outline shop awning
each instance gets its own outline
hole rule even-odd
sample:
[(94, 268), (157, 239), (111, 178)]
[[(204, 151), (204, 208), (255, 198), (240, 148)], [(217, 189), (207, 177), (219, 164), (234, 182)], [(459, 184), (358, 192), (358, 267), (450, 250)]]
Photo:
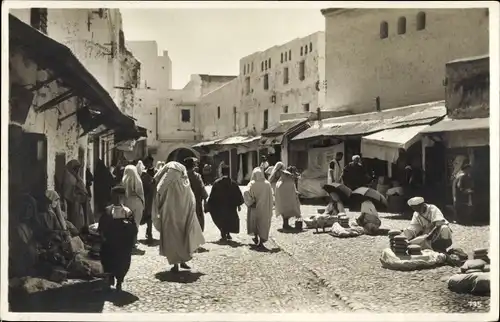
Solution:
[(421, 131), (430, 126), (428, 125), (422, 125), (416, 126), (402, 128), (398, 128), (385, 130), (363, 137), (361, 141), (361, 153), (364, 158), (378, 159), (394, 163), (397, 161), (399, 154), (399, 149), (407, 150), (412, 145), (419, 140)]
[(454, 119), (446, 118), (441, 121), (429, 127), (422, 131), (422, 133), (428, 134), (444, 132), (464, 131), (477, 130), (489, 130), (489, 118), (462, 119)]
[(218, 139), (216, 140), (204, 141), (196, 144), (191, 147), (195, 148), (199, 148), (208, 147), (214, 145), (218, 142), (222, 140)]
[(368, 134), (376, 132), (382, 130), (384, 126), (385, 122), (381, 120), (370, 120), (372, 121), (356, 122), (335, 123), (331, 124), (324, 124), (320, 126), (315, 126), (308, 129), (294, 137), (292, 140), (293, 141), (317, 138), (326, 137), (338, 136), (342, 137), (351, 136), (356, 136)]
[(308, 118), (301, 118), (299, 119), (283, 120), (262, 132), (262, 136), (260, 140), (260, 145), (266, 146), (279, 145), (282, 143), (284, 137), (290, 133), (298, 130), (299, 128), (303, 127), (305, 128), (310, 126), (307, 123)]
[(259, 140), (261, 138), (259, 137), (237, 136), (234, 136), (222, 140), (217, 143), (217, 145), (240, 145), (249, 144)]
[(91, 107), (98, 110), (103, 114), (100, 119), (107, 127), (114, 128), (129, 128), (128, 131), (134, 131), (134, 121), (121, 112), (109, 94), (95, 78), (81, 63), (72, 52), (69, 48), (61, 44), (21, 21), (13, 15), (9, 14), (9, 46), (15, 46), (23, 48), (25, 54), (36, 62), (40, 67), (52, 70), (57, 78), (60, 78), (64, 84), (73, 90), (76, 95), (86, 98), (89, 102)]

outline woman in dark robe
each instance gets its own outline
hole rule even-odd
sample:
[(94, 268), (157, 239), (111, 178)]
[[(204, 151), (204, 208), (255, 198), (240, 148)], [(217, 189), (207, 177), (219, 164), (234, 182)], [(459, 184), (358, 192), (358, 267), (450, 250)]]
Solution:
[(114, 178), (111, 173), (102, 160), (98, 160), (96, 164), (94, 180), (94, 188), (96, 205), (99, 212), (103, 212), (108, 205), (110, 204), (111, 200), (111, 191), (114, 182)]
[(223, 176), (214, 182), (207, 204), (210, 213), (215, 224), (221, 232), (221, 237), (224, 241), (233, 239), (229, 233), (239, 233), (239, 221), (238, 212), (241, 206), (244, 202), (243, 196), (239, 187), (238, 184), (229, 177), (229, 166), (223, 166), (221, 170)]
[(104, 215), (100, 217), (98, 229), (103, 240), (100, 252), (100, 257), (104, 272), (109, 274), (109, 285), (114, 286), (116, 281), (116, 289), (121, 290), (123, 281), (130, 267), (132, 252), (135, 245), (135, 238), (137, 234), (137, 228), (132, 211), (123, 205), (125, 197), (125, 188), (121, 186), (116, 186), (112, 192), (112, 205), (108, 206)]
[(154, 176), (154, 172), (152, 176), (150, 170), (152, 166), (152, 162), (150, 162), (146, 159), (144, 162), (145, 169), (140, 174), (143, 187), (145, 201), (145, 205), (142, 218), (141, 224), (147, 224), (146, 235), (146, 239), (148, 244), (152, 244), (153, 240), (152, 231), (152, 219), (151, 215), (153, 198), (155, 191)]

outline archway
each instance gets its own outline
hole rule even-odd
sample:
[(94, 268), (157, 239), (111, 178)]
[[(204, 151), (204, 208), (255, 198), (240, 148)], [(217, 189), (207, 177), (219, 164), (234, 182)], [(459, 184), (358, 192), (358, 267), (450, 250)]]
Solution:
[(192, 157), (197, 157), (195, 153), (189, 149), (185, 148), (178, 148), (174, 150), (168, 155), (167, 162), (173, 161), (182, 162), (185, 158)]

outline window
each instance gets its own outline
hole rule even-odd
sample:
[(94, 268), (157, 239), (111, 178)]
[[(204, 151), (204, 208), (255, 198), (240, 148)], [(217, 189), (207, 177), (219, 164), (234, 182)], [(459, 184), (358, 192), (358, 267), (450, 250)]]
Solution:
[(264, 62), (261, 62), (261, 71), (264, 71)]
[(220, 106), (217, 106), (217, 118), (220, 119), (221, 117), (221, 111)]
[(244, 76), (246, 73), (246, 65), (244, 65), (243, 72)]
[(249, 113), (247, 112), (245, 112), (244, 117), (244, 127), (247, 128), (249, 123)]
[(288, 56), (286, 52), (285, 53), (285, 63), (288, 59)]
[(255, 63), (251, 62), (251, 72), (255, 71), (254, 70), (254, 64)]
[(182, 109), (181, 112), (181, 122), (186, 123), (190, 123), (191, 121), (191, 114), (189, 109)]
[(288, 84), (289, 82), (289, 68), (287, 67), (285, 67), (283, 71), (283, 84)]
[(47, 9), (45, 8), (33, 8), (31, 9), (30, 10), (30, 23), (32, 27), (36, 29), (45, 34), (47, 34)]
[(285, 62), (284, 61), (284, 56), (282, 52), (281, 54), (281, 63)]
[(245, 94), (248, 95), (250, 94), (250, 77), (246, 77), (245, 80)]
[(425, 12), (419, 12), (417, 15), (417, 30), (424, 30), (426, 27), (426, 16)]
[(269, 78), (268, 74), (265, 74), (264, 77), (263, 82), (264, 90), (268, 90), (269, 88)]
[(290, 61), (292, 58), (292, 53), (290, 49), (288, 55)]
[(299, 80), (301, 80), (301, 81), (305, 79), (305, 61), (301, 61), (299, 65)]
[(309, 52), (312, 52), (312, 41), (309, 45)]
[(268, 67), (271, 68), (271, 58), (269, 58), (268, 63)]
[(304, 54), (307, 54), (308, 52), (308, 48), (307, 44), (304, 48)]
[(401, 35), (406, 33), (406, 18), (404, 17), (400, 17), (398, 20), (398, 34)]
[(265, 69), (266, 71), (268, 68), (268, 63), (267, 59), (264, 63)]
[(267, 129), (268, 128), (268, 124), (269, 120), (268, 119), (269, 113), (267, 109), (263, 112), (263, 130)]
[(236, 131), (237, 129), (237, 110), (236, 106), (233, 106), (233, 130)]
[(283, 113), (286, 114), (288, 113), (288, 106), (286, 105), (284, 106), (283, 107)]
[(386, 21), (382, 21), (380, 25), (380, 38), (383, 39), (387, 38), (388, 36), (388, 23)]
[(303, 105), (304, 112), (309, 112), (310, 110), (310, 104), (308, 103), (304, 104)]
[(300, 50), (300, 56), (304, 55), (303, 54), (303, 47), (301, 47)]

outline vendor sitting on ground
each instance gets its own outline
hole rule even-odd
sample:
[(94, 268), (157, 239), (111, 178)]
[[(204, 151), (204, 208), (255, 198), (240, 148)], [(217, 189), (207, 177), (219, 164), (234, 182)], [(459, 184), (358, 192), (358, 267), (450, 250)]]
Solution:
[(425, 203), (423, 197), (415, 197), (408, 200), (408, 205), (415, 211), (409, 226), (402, 232), (408, 239), (410, 244), (419, 245), (423, 249), (431, 249), (435, 251), (444, 253), (452, 244), (452, 233), (448, 222), (444, 217), (439, 208), (434, 205)]
[(374, 204), (369, 200), (365, 200), (361, 205), (361, 214), (356, 220), (357, 224), (362, 227), (367, 235), (377, 235), (378, 232), (381, 225), (381, 221), (378, 215), (378, 212)]
[(344, 205), (340, 197), (337, 193), (333, 192), (330, 192), (329, 195), (331, 199), (330, 203), (328, 205), (325, 210), (326, 214), (331, 215), (337, 215), (340, 213), (345, 213), (345, 210)]

